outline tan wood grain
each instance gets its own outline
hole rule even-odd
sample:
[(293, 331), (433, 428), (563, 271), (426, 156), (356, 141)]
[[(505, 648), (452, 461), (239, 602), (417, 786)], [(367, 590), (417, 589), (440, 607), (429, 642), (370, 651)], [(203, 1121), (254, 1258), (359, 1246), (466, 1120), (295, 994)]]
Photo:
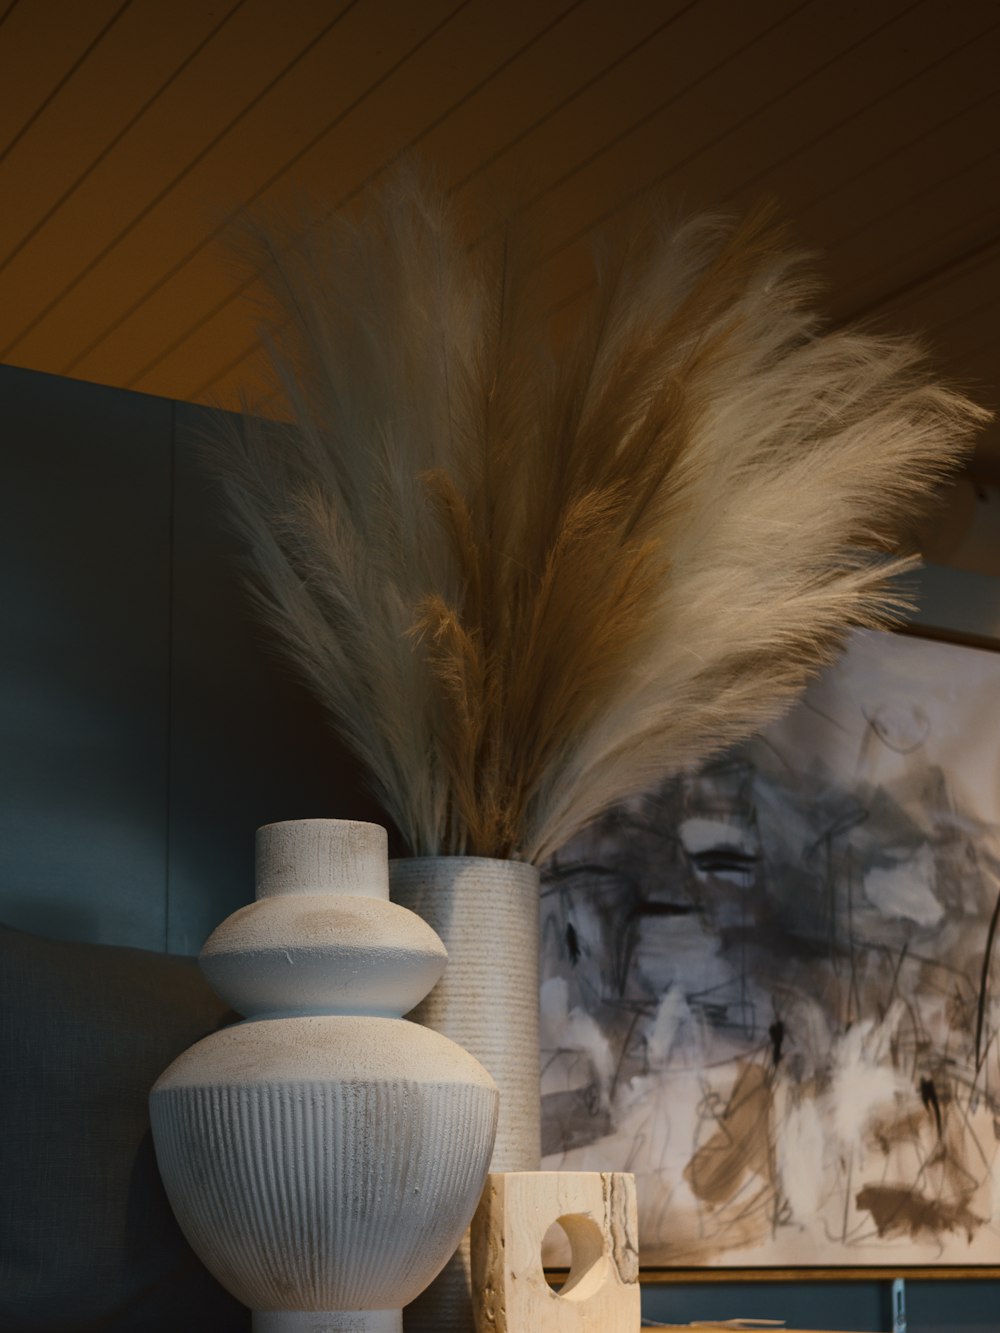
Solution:
[[(78, 182), (207, 36), (232, 9), (232, 1), (212, 7), (199, 0), (175, 0), (168, 6), (160, 0), (133, 0), (0, 163), (0, 194), (5, 202), (0, 214), (0, 257), (5, 262), (48, 212)], [(43, 270), (36, 270), (38, 285), (31, 308), (8, 308), (0, 295), (5, 345), (51, 294)]]
[[(477, 1333), (607, 1333), (635, 1333), (641, 1319), (638, 1277), (638, 1231), (634, 1176), (621, 1173), (575, 1172), (515, 1172), (490, 1174), (472, 1226), (471, 1241), (474, 1310)], [(539, 1258), (546, 1230), (557, 1220), (568, 1234), (573, 1252), (573, 1268), (559, 1293), (548, 1284)]]
[[(254, 136), (286, 145), (285, 160), (272, 163), (250, 192), (263, 205), (310, 191), (335, 203), (352, 194), (434, 120), (460, 99), (568, 5), (569, 0), (515, 0), (503, 6), (484, 0), (457, 8), (454, 0), (436, 0), (410, 12), (415, 16), (408, 26), (392, 22), (399, 5), (386, 0), (371, 0), (337, 26), (337, 47), (323, 45), (323, 59), (305, 61), (319, 83), (310, 97), (305, 68), (287, 90), (275, 89), (275, 102), (286, 100), (301, 122), (305, 106), (311, 108), (311, 121), (283, 132), (254, 114), (236, 132), (237, 142), (219, 147), (220, 166), (252, 157)], [(87, 375), (108, 356), (128, 374), (128, 384), (149, 392), (172, 392), (183, 384), (185, 396), (228, 363), (234, 347), (249, 346), (254, 328), (240, 293), (241, 281), (213, 243), (190, 248), (169, 280), (75, 368)], [(366, 15), (365, 31), (346, 32), (356, 15)], [(156, 236), (155, 255), (162, 254), (169, 237)], [(218, 181), (203, 180), (203, 188), (218, 193)], [(233, 184), (233, 197), (248, 198), (248, 191)], [(161, 228), (169, 225), (169, 207), (157, 219)]]
[[(538, 195), (526, 214), (542, 245), (557, 245), (567, 229), (576, 230), (581, 224), (581, 203), (574, 191), (581, 176), (590, 195), (591, 157), (600, 150), (600, 162), (620, 179), (645, 168), (647, 160), (633, 155), (628, 145), (615, 145), (616, 137), (657, 107), (673, 83), (686, 87), (795, 8), (795, 0), (761, 0), (760, 4), (734, 9), (730, 0), (708, 0), (687, 8), (628, 56), (549, 114), (542, 115), (536, 125), (522, 135), (513, 134), (483, 180), (477, 174), (458, 188), (455, 205), (460, 209), (476, 205), (490, 190), (489, 181), (506, 178), (524, 183), (526, 196)], [(211, 348), (230, 344), (231, 331), (247, 327), (238, 309), (224, 310), (192, 335), (192, 345), (202, 352), (193, 362), (202, 371)], [(560, 293), (588, 272), (590, 246), (587, 240), (572, 257), (573, 274), (539, 275)], [(596, 187), (598, 212), (605, 208), (616, 190), (603, 177)], [(188, 392), (218, 391), (218, 384), (192, 383)], [(140, 387), (163, 393), (163, 386), (150, 381)], [(229, 361), (220, 364), (220, 373), (231, 375)], [(441, 169), (447, 177), (449, 163), (441, 161)], [(592, 198), (585, 218), (595, 212)], [(178, 375), (179, 357), (170, 363)], [(614, 16), (605, 3), (606, 20)], [(553, 193), (551, 182), (560, 181)]]
[[(661, 188), (666, 199), (683, 200), (688, 207), (717, 206), (720, 199), (739, 194), (741, 203), (781, 195), (784, 168), (776, 165), (852, 113), (858, 113), (884, 93), (887, 83), (913, 76), (940, 54), (942, 39), (956, 46), (970, 34), (958, 31), (943, 39), (936, 28), (912, 30), (906, 3), (892, 0), (892, 4), (805, 7), (765, 30), (726, 60), (713, 61), (705, 74), (657, 114), (598, 155), (548, 198), (540, 212), (539, 225), (563, 235), (544, 278), (556, 292), (570, 293), (585, 271), (590, 242), (586, 232), (608, 212), (608, 204), (644, 189)], [(815, 147), (815, 171), (821, 175), (837, 162), (836, 147)], [(764, 173), (772, 173), (759, 190), (742, 183)], [(980, 28), (988, 20), (977, 10)], [(564, 223), (574, 218), (573, 231)]]
[[(923, 330), (948, 373), (972, 385), (987, 403), (1000, 398), (996, 351), (1000, 277), (992, 264), (967, 281), (968, 256), (1000, 236), (1000, 181), (996, 142), (1000, 16), (994, 0), (943, 6), (934, 0), (759, 0), (510, 0), (287, 0), (280, 6), (260, 0), (19, 0), (0, 16), (0, 191), (0, 360), (187, 399), (218, 393), (228, 402), (249, 376), (243, 361), (254, 344), (253, 322), (238, 295), (243, 282), (214, 245), (221, 223), (247, 201), (309, 190), (333, 204), (353, 196), (407, 145), (426, 155), (463, 208), (516, 183), (550, 257), (538, 279), (563, 304), (589, 279), (591, 225), (625, 218), (634, 197), (655, 186), (680, 209), (745, 206), (760, 196), (773, 196), (803, 242), (824, 252), (833, 318), (872, 313)], [(978, 447), (976, 470), (1000, 480), (1000, 425)], [(953, 292), (933, 282), (953, 269)]]
[(22, 1), (11, 8), (0, 26), (0, 68), (4, 72), (0, 84), (0, 154), (5, 154), (13, 143), (35, 120), (79, 62), (86, 59), (89, 50), (124, 7), (123, 0), (55, 0), (41, 4)]
[[(170, 210), (176, 189), (220, 141), (317, 33), (334, 19), (346, 0), (300, 0), (287, 10), (268, 0), (244, 0), (105, 156), (98, 159), (58, 208), (41, 222), (17, 256), (0, 271), (0, 308), (18, 309), (25, 332), (10, 350), (30, 359), (42, 345), (61, 370), (66, 368), (116, 311), (116, 301), (96, 298), (96, 282), (115, 282), (118, 302), (129, 292), (138, 297), (150, 285), (152, 254), (130, 271), (107, 264), (121, 241), (163, 204)], [(215, 211), (233, 203), (218, 192), (189, 207), (189, 225), (207, 228), (215, 224)]]

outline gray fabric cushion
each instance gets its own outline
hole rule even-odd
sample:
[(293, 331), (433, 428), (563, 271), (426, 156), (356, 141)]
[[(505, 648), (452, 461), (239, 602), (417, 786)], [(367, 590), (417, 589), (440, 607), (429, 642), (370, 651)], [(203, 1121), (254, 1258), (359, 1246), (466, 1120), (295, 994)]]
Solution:
[(61, 1333), (98, 1329), (220, 1333), (249, 1329), (249, 1313), (214, 1281), (186, 1244), (174, 1220), (157, 1172), (149, 1129), (147, 1099), (152, 1083), (177, 1054), (233, 1016), (202, 980), (194, 960), (130, 949), (46, 940), (0, 926), (0, 1330), (4, 1333)]

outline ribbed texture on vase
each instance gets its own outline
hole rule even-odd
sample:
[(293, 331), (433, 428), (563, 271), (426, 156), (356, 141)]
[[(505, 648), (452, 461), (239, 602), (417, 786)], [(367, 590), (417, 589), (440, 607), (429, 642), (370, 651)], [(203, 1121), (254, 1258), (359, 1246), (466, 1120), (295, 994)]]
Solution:
[(540, 1163), (540, 1095), (538, 1018), (538, 962), (539, 880), (537, 868), (524, 863), (473, 857), (408, 858), (389, 863), (391, 899), (421, 916), (443, 940), (450, 959), (441, 980), (409, 1017), (456, 1041), (485, 1066), (499, 1087), (501, 1100), (497, 1136), (490, 1169), (494, 1171), (538, 1170)]
[(496, 1092), (480, 1087), (406, 1080), (359, 1083), (272, 1082), (239, 1086), (180, 1087), (154, 1092), (150, 1104), (157, 1158), (173, 1209), (189, 1242), (221, 1283), (254, 1311), (349, 1311), (397, 1309), (412, 1299), (451, 1255), (476, 1205), (491, 1145), (496, 1105)]

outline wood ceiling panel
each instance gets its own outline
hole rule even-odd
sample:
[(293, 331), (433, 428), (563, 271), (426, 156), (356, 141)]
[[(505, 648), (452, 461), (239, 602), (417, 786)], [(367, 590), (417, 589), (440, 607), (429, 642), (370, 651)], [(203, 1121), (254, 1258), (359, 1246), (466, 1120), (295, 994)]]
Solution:
[[(690, 0), (637, 0), (622, 10), (611, 10), (605, 0), (588, 0), (569, 9), (558, 23), (553, 23), (460, 101), (409, 142), (425, 160), (434, 164), (444, 184), (457, 191), (486, 166), (494, 169), (514, 191), (526, 188), (523, 171), (499, 161), (531, 131), (635, 54), (652, 37), (659, 36), (690, 4)], [(223, 368), (190, 388), (199, 395), (209, 394), (230, 405), (238, 402), (238, 386), (256, 384), (259, 375), (250, 367), (256, 343), (249, 323), (238, 323), (246, 346), (234, 356), (232, 346)], [(246, 318), (237, 312), (237, 322)]]
[(981, 300), (972, 310), (966, 311), (959, 322), (949, 328), (947, 339), (947, 370), (964, 383), (976, 386), (975, 392), (984, 396), (985, 403), (992, 408), (1000, 407), (1000, 274), (994, 266), (990, 272), (981, 274)]
[[(842, 109), (831, 127), (829, 115), (803, 119), (793, 147), (764, 170), (737, 178), (720, 197), (720, 203), (739, 207), (763, 197), (774, 196), (802, 233), (821, 243), (832, 241), (856, 224), (859, 212), (870, 212), (879, 195), (887, 196), (938, 169), (970, 135), (994, 137), (997, 120), (988, 103), (997, 96), (996, 70), (1000, 55), (1000, 29), (993, 27), (908, 74), (888, 68), (871, 101), (848, 112)], [(859, 210), (859, 195), (869, 203)]]
[[(189, 298), (203, 311), (204, 285), (227, 278), (211, 245), (232, 214), (279, 183), (302, 154), (368, 96), (457, 10), (455, 0), (421, 0), (419, 7), (407, 8), (407, 22), (398, 22), (399, 0), (368, 0), (350, 5), (340, 20), (257, 102), (157, 205), (136, 223), (106, 257), (90, 269), (15, 353), (28, 364), (43, 346), (57, 356), (61, 372), (101, 381), (111, 374), (126, 385), (192, 321), (185, 307)], [(104, 316), (85, 343), (69, 335), (85, 327), (96, 302)], [(190, 274), (195, 275), (187, 288), (171, 285)], [(328, 181), (313, 182), (321, 196), (329, 191)]]
[[(159, 0), (132, 0), (0, 163), (0, 196), (5, 200), (0, 216), (0, 263), (7, 263), (46, 215), (107, 152), (221, 22), (233, 11), (233, 0), (211, 4), (200, 0), (175, 0), (168, 8)], [(3, 312), (5, 322), (13, 317), (20, 324), (31, 311)]]
[[(279, 8), (270, 0), (244, 0), (117, 142), (62, 200), (59, 207), (37, 228), (15, 258), (0, 269), (0, 307), (22, 311), (21, 336), (9, 339), (7, 353), (32, 349), (27, 337), (60, 302), (60, 298), (107, 255), (121, 239), (181, 181), (321, 32), (332, 26), (347, 0), (332, 6), (328, 0), (300, 0), (288, 9)], [(91, 336), (102, 313), (100, 305), (87, 305), (72, 322), (60, 311), (60, 337), (79, 346)], [(51, 351), (57, 343), (46, 339)]]
[(585, 228), (586, 220), (619, 205), (622, 178), (631, 189), (636, 178), (661, 169), (663, 146), (658, 129), (669, 119), (681, 144), (704, 131), (688, 114), (692, 104), (730, 125), (742, 115), (739, 95), (720, 100), (720, 91), (729, 91), (735, 70), (755, 65), (755, 84), (781, 31), (798, 20), (808, 29), (813, 23), (802, 18), (809, 7), (798, 0), (764, 0), (734, 9), (730, 0), (705, 0), (684, 10), (675, 23), (525, 136), (513, 151), (526, 174), (545, 183), (529, 202), (527, 213), (544, 246), (562, 243), (568, 229)]
[(127, 6), (130, 0), (90, 0), (84, 5), (78, 0), (50, 0), (46, 7), (16, 2), (7, 11), (0, 27), (0, 68), (5, 73), (0, 85), (0, 154), (7, 152), (18, 136), (24, 132), (82, 60), (86, 59), (92, 44), (100, 40), (105, 30)]
[[(634, 123), (635, 117), (662, 98), (662, 86), (672, 70), (676, 79), (697, 79), (699, 69), (716, 65), (720, 58), (784, 16), (798, 0), (764, 0), (733, 13), (731, 0), (705, 0), (696, 6), (685, 6), (674, 22), (661, 29), (630, 56), (520, 138), (513, 163), (501, 154), (491, 169), (507, 179), (520, 173), (527, 179), (547, 179), (555, 169), (587, 151), (597, 133), (609, 139), (621, 123)], [(204, 374), (212, 348), (231, 347), (239, 332), (249, 349), (253, 332), (240, 303), (230, 303), (195, 332), (164, 369), (167, 378), (149, 377), (137, 382), (136, 387), (162, 392), (165, 383), (187, 384), (186, 393), (200, 397), (217, 377)], [(490, 186), (476, 177), (467, 181), (456, 193), (457, 206), (475, 205), (481, 193), (490, 194)], [(219, 358), (216, 375), (229, 373), (233, 361)], [(182, 366), (191, 365), (202, 378), (185, 381)], [(731, 21), (719, 26), (727, 14)]]
[(257, 345), (253, 344), (232, 358), (231, 364), (218, 371), (204, 385), (198, 398), (191, 400), (233, 411), (240, 411), (244, 402), (249, 402), (254, 412), (262, 416), (283, 416), (277, 394), (270, 389), (270, 380), (266, 367), (259, 359), (261, 354)]
[[(476, 0), (443, 29), (433, 43), (417, 52), (386, 83), (311, 148), (272, 192), (280, 197), (311, 181), (336, 181), (330, 197), (343, 203), (353, 197), (372, 176), (372, 162), (382, 164), (404, 148), (417, 146), (425, 129), (437, 125), (445, 114), (466, 118), (466, 100), (500, 67), (504, 67), (542, 32), (553, 31), (569, 8), (564, 0), (509, 0), (502, 8), (490, 0)], [(164, 296), (187, 317), (178, 329), (178, 346), (132, 381), (134, 388), (161, 393), (165, 384), (187, 385), (186, 393), (193, 393), (230, 360), (219, 356), (219, 349), (250, 344), (254, 329), (231, 273), (220, 265), (217, 254), (205, 251), (199, 258), (202, 267), (183, 274), (183, 301), (177, 300), (179, 278)]]
[[(947, 63), (949, 51), (965, 48), (967, 86), (978, 86), (989, 67), (991, 45), (981, 42), (981, 29), (990, 27), (991, 10), (972, 4), (959, 22), (942, 34), (933, 6), (905, 4), (857, 5), (851, 24), (845, 24), (846, 8), (822, 10), (829, 27), (817, 26), (817, 10), (810, 5), (769, 28), (757, 42), (738, 48), (736, 80), (725, 65), (713, 79), (701, 81), (671, 106), (671, 121), (692, 127), (675, 146), (681, 156), (676, 184), (710, 199), (722, 195), (738, 169), (761, 176), (760, 162), (794, 160), (802, 142), (823, 145), (831, 157), (830, 166), (820, 150), (806, 179), (825, 178), (838, 169), (851, 171), (851, 159), (842, 153), (842, 138), (831, 130), (864, 122), (868, 105), (905, 93), (894, 112), (898, 125), (916, 101), (931, 101), (939, 91), (940, 65)], [(603, 202), (623, 199), (629, 184), (642, 179), (636, 160), (648, 161), (662, 178), (665, 153), (626, 151), (628, 135), (568, 178), (575, 195), (557, 186), (549, 202), (552, 230), (574, 221), (582, 234), (580, 241), (556, 256), (548, 277), (555, 291), (569, 292), (589, 277), (589, 240), (585, 235)], [(574, 124), (559, 120), (552, 140), (572, 162)], [(670, 32), (691, 70), (695, 41), (676, 24)], [(642, 54), (655, 56), (663, 83), (669, 84), (670, 67), (650, 42)], [(621, 107), (620, 87), (601, 89), (601, 104)], [(965, 151), (973, 151), (982, 122), (975, 120), (966, 128)], [(618, 173), (610, 182), (604, 174), (595, 185), (584, 178), (592, 165)], [(735, 131), (711, 114), (716, 106), (738, 122)], [(918, 90), (926, 69), (937, 71), (922, 100)], [(233, 382), (230, 360), (213, 391)], [(589, 124), (579, 141), (593, 144), (597, 135)], [(710, 18), (712, 7), (702, 4), (695, 13), (703, 20)], [(650, 78), (631, 77), (631, 85), (649, 88)], [(699, 135), (708, 135), (708, 148), (700, 152)], [(781, 77), (762, 78), (768, 69), (779, 70)], [(702, 30), (711, 39), (714, 23)], [(719, 86), (729, 76), (727, 95)], [(625, 79), (638, 72), (626, 66)]]
[(527, 179), (526, 154), (519, 152), (520, 145), (545, 122), (578, 99), (595, 83), (607, 89), (611, 72), (635, 58), (647, 59), (654, 39), (663, 40), (668, 30), (691, 6), (691, 0), (632, 0), (627, 5), (612, 7), (604, 0), (587, 0), (574, 6), (559, 24), (542, 33), (505, 68), (479, 86), (464, 103), (418, 137), (417, 148), (428, 161), (435, 162), (451, 189), (460, 190), (472, 177), (489, 172), (501, 192), (506, 188), (518, 194), (541, 188), (545, 181)]
[[(132, 326), (118, 330), (194, 252), (205, 246), (224, 218), (286, 168), (291, 157), (383, 73), (385, 68), (454, 8), (455, 0), (427, 0), (424, 19), (391, 25), (392, 0), (361, 4), (355, 0), (344, 9), (332, 6), (325, 34), (288, 63), (278, 78), (148, 211), (135, 222), (108, 253), (86, 269), (10, 356), (24, 365), (32, 363), (43, 346), (62, 372), (103, 381), (111, 357), (132, 354), (121, 383), (158, 350), (148, 344), (137, 347)], [(106, 333), (114, 339), (110, 352), (102, 345)], [(229, 77), (223, 66), (217, 76)]]
[(872, 219), (864, 219), (858, 229), (843, 241), (830, 246), (824, 254), (824, 270), (831, 287), (830, 307), (835, 317), (846, 318), (857, 312), (873, 311), (891, 300), (896, 292), (910, 286), (923, 274), (937, 270), (973, 252), (998, 234), (996, 180), (1000, 162), (1000, 151), (994, 150), (959, 168), (953, 175), (921, 188)]
[(865, 96), (863, 79), (848, 80), (845, 71), (860, 64), (877, 82), (878, 54), (899, 39), (890, 29), (905, 21), (906, 0), (836, 6), (808, 4), (794, 12), (684, 89), (638, 127), (607, 145), (581, 168), (558, 183), (538, 204), (537, 226), (555, 238), (543, 277), (554, 293), (570, 294), (587, 277), (590, 230), (644, 192), (656, 188), (670, 201), (681, 201), (686, 208), (711, 205), (734, 180), (760, 170), (785, 151), (800, 122), (796, 104), (803, 97), (815, 105), (810, 89), (814, 82), (825, 88), (856, 87)]
[(971, 324), (977, 327), (983, 312), (996, 305), (996, 294), (1000, 289), (1000, 237), (994, 244), (985, 248), (966, 263), (951, 266), (932, 279), (914, 285), (878, 308), (878, 323), (891, 322), (894, 326), (918, 333), (932, 328), (946, 349), (951, 341), (949, 335)]
[[(843, 318), (870, 308), (889, 296), (905, 277), (892, 280), (888, 273), (897, 257), (906, 265), (909, 234), (907, 220), (911, 200), (927, 193), (951, 192), (950, 181), (940, 182), (935, 166), (945, 161), (951, 165), (954, 177), (970, 176), (971, 189), (965, 192), (964, 206), (953, 210), (953, 223), (944, 220), (935, 228), (937, 249), (946, 248), (946, 259), (963, 253), (996, 228), (1000, 212), (994, 180), (977, 165), (995, 153), (996, 136), (992, 128), (1000, 117), (1000, 93), (970, 111), (963, 126), (951, 125), (933, 132), (843, 184), (834, 195), (803, 210), (788, 210), (795, 217), (797, 234), (804, 242), (819, 247), (826, 272), (830, 267), (829, 255), (839, 244), (849, 248), (868, 233), (868, 243), (861, 246), (861, 271), (854, 275), (841, 263), (844, 286), (834, 289), (831, 300)], [(888, 256), (876, 249), (871, 229), (886, 221), (896, 242)], [(871, 295), (873, 261), (876, 269), (875, 296)], [(920, 187), (923, 180), (933, 180), (936, 184)]]
[[(575, 317), (571, 295), (589, 278), (589, 228), (603, 220), (626, 226), (633, 201), (653, 188), (675, 206), (739, 209), (773, 195), (801, 241), (825, 252), (835, 316), (870, 313), (886, 326), (923, 326), (949, 372), (997, 393), (999, 273), (991, 255), (1000, 235), (1000, 13), (994, 0), (627, 0), (293, 0), (19, 0), (5, 11), (0, 0), (0, 66), (11, 73), (0, 90), (0, 313), (0, 360), (188, 398), (212, 389), (225, 398), (252, 374), (252, 316), (237, 294), (245, 284), (216, 246), (227, 219), (250, 201), (276, 202), (305, 189), (333, 203), (352, 199), (402, 149), (415, 147), (436, 169), (462, 208), (518, 190), (550, 255), (537, 280), (549, 283), (566, 322)], [(1000, 427), (979, 455), (1000, 479)]]

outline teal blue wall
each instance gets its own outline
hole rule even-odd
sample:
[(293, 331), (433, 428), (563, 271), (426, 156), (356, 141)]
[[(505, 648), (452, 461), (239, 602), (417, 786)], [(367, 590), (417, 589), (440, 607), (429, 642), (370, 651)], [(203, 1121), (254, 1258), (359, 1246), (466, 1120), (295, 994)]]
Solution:
[(243, 612), (233, 543), (225, 535), (197, 462), (194, 433), (206, 414), (184, 404), (0, 366), (0, 396), (5, 472), (0, 494), (0, 581), (3, 629), (0, 653), (0, 921), (51, 936), (195, 953), (217, 921), (253, 897), (252, 854), (254, 828), (272, 820), (326, 815), (381, 819), (353, 762), (331, 738), (317, 707), (266, 652)]
[[(5, 482), (0, 494), (0, 530), (3, 636), (0, 642), (0, 921), (39, 933), (195, 953), (216, 922), (252, 897), (252, 837), (257, 825), (276, 819), (319, 815), (381, 819), (354, 764), (328, 734), (316, 705), (273, 661), (242, 612), (232, 542), (225, 536), (196, 459), (194, 432), (205, 418), (195, 407), (0, 366)], [(891, 1329), (887, 1282), (652, 1285), (643, 1292), (648, 1317), (676, 1322), (711, 1318), (783, 1318), (794, 1326), (859, 1330)], [(909, 1327), (912, 1333), (1000, 1332), (1000, 1288), (993, 1282), (908, 1283)], [(932, 568), (921, 576), (922, 623), (1000, 639), (1000, 580)]]

